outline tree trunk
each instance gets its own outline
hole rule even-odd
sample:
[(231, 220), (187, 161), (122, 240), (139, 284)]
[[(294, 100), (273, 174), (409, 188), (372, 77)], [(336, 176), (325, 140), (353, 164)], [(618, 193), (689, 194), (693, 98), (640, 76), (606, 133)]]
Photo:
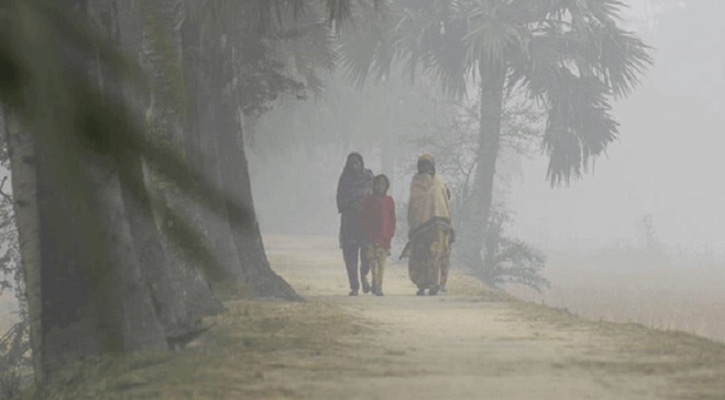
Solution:
[(479, 139), (479, 145), (477, 155), (477, 162), (471, 195), (467, 207), (468, 212), (465, 218), (461, 219), (462, 231), (460, 256), (464, 262), (473, 267), (480, 267), (482, 263), (482, 248), (486, 234), (486, 230), (491, 210), (497, 157), (500, 145), (501, 125), (505, 71), (502, 66), (494, 65), (487, 66), (481, 62), (479, 66), (481, 85), (481, 93)]
[(216, 136), (218, 157), (222, 184), (227, 195), (226, 208), (231, 226), (232, 235), (242, 267), (242, 278), (249, 286), (256, 297), (276, 297), (297, 301), (302, 299), (283, 279), (272, 270), (267, 259), (254, 207), (248, 166), (243, 144), (243, 137), (240, 111), (234, 93), (234, 83), (233, 52), (226, 35), (220, 35), (209, 48), (213, 53), (209, 61), (213, 67), (210, 86), (214, 94), (212, 102), (213, 130)]
[(135, 242), (132, 237), (128, 218), (121, 190), (117, 163), (108, 156), (90, 154), (84, 168), (89, 174), (89, 185), (94, 188), (94, 196), (97, 202), (96, 208), (99, 212), (99, 222), (104, 232), (108, 247), (107, 255), (110, 266), (110, 293), (108, 312), (118, 320), (111, 323), (108, 329), (119, 329), (122, 336), (121, 351), (125, 352), (166, 348), (165, 336), (152, 301), (152, 296), (137, 256)]
[[(156, 349), (166, 348), (166, 342), (138, 263), (120, 188), (117, 163), (108, 155), (103, 155), (95, 148), (82, 140), (76, 132), (68, 131), (62, 140), (57, 133), (41, 135), (46, 139), (36, 142), (38, 172), (41, 238), (41, 259), (43, 306), (42, 318), (43, 334), (42, 362), (45, 373), (50, 374), (71, 360), (90, 354)], [(99, 65), (88, 60), (89, 74), (99, 71)], [(84, 106), (80, 103), (69, 105), (80, 115)], [(88, 18), (92, 8), (81, 8), (79, 12)], [(78, 2), (83, 7), (94, 6), (94, 2)], [(67, 127), (72, 131), (82, 129), (74, 124)]]
[[(39, 378), (51, 376), (70, 361), (103, 353), (158, 348), (167, 346), (150, 303), (149, 294), (142, 280), (131, 242), (114, 164), (106, 157), (94, 152), (99, 148), (89, 145), (88, 136), (82, 136), (79, 131), (92, 126), (84, 119), (85, 105), (68, 94), (73, 88), (65, 72), (75, 70), (87, 62), (76, 53), (70, 54), (65, 42), (58, 41), (53, 31), (34, 20), (21, 7), (13, 20), (33, 42), (15, 49), (22, 53), (24, 46), (51, 49), (31, 63), (23, 101), (33, 106), (24, 115), (26, 124), (23, 128), (11, 127), (11, 151), (13, 158), (19, 227), (23, 245), (25, 275), (34, 351), (34, 362)], [(80, 18), (86, 19), (86, 1), (69, 1), (67, 5)], [(55, 65), (59, 60), (75, 63), (73, 67)]]
[[(186, 69), (189, 73), (190, 88), (194, 89), (191, 101), (195, 122), (187, 124), (192, 130), (187, 133), (187, 148), (194, 147), (188, 144), (197, 145), (198, 161), (196, 165), (200, 167), (202, 179), (219, 193), (226, 193), (222, 183), (217, 136), (214, 132), (215, 126), (213, 110), (213, 97), (219, 94), (212, 91), (211, 83), (213, 67), (210, 60), (211, 52), (202, 48), (206, 44), (199, 26), (199, 22), (186, 20), (183, 27), (184, 35), (184, 54)], [(211, 272), (211, 278), (215, 281), (238, 281), (242, 279), (242, 266), (234, 242), (226, 206), (217, 196), (211, 196), (214, 200), (211, 208), (202, 210), (201, 226), (204, 232), (207, 248), (217, 257), (219, 268)]]
[[(146, 282), (151, 291), (154, 306), (167, 338), (174, 338), (197, 328), (202, 317), (216, 314), (224, 308), (214, 295), (205, 279), (198, 270), (186, 268), (183, 264), (170, 263), (164, 253), (161, 236), (152, 213), (152, 203), (145, 185), (142, 158), (134, 152), (128, 151), (119, 156), (119, 167), (122, 195), (128, 214), (131, 231)], [(119, 14), (106, 20), (117, 20), (119, 26), (126, 24), (124, 31), (132, 30), (132, 25), (141, 26), (140, 21), (134, 21), (128, 2), (112, 1), (110, 12)], [(121, 38), (120, 32), (116, 42), (129, 53), (139, 52), (141, 37), (128, 35)], [(125, 98), (127, 104), (131, 104), (131, 96), (124, 92), (124, 88), (118, 87), (118, 93)], [(112, 78), (106, 76), (107, 82)]]
[[(50, 375), (71, 361), (91, 355), (164, 348), (166, 344), (138, 265), (121, 196), (119, 182), (113, 163), (107, 159), (84, 150), (78, 146), (64, 147), (52, 141), (37, 143), (38, 189), (40, 222), (42, 310), (41, 315), (42, 336), (41, 359), (44, 375)], [(68, 184), (68, 176), (57, 171), (73, 162), (71, 158), (78, 160), (78, 165), (67, 169), (80, 172), (77, 177), (88, 193), (77, 193), (78, 185)], [(73, 152), (73, 147), (82, 151)]]
[[(145, 19), (142, 49), (142, 57), (151, 81), (151, 96), (147, 104), (147, 125), (155, 140), (173, 151), (188, 164), (186, 153), (185, 118), (183, 114), (187, 109), (188, 99), (183, 68), (183, 52), (181, 38), (181, 27), (185, 18), (185, 2), (181, 0), (165, 0), (142, 3), (142, 12)], [(202, 224), (199, 209), (195, 201), (199, 194), (182, 190), (156, 171), (149, 169), (148, 175), (158, 223), (165, 234), (162, 238), (164, 252), (170, 265), (179, 265), (182, 271), (193, 269), (206, 272), (216, 269), (218, 262), (208, 250), (204, 248), (201, 234), (194, 237), (188, 237), (189, 230)]]

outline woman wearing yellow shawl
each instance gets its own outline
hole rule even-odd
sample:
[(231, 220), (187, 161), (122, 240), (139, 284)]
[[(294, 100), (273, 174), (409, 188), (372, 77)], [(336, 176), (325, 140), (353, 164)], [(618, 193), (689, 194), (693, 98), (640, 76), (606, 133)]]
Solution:
[(445, 291), (445, 287), (449, 265), (450, 247), (453, 232), (451, 222), (449, 202), (450, 194), (441, 177), (435, 173), (435, 163), (432, 156), (426, 154), (419, 157), (417, 165), (418, 172), (413, 178), (411, 184), (407, 218), (409, 229), (408, 237), (409, 241), (400, 258), (409, 258), (409, 277), (418, 288), (417, 296), (424, 295), (427, 288), (429, 295), (436, 295), (440, 289)]

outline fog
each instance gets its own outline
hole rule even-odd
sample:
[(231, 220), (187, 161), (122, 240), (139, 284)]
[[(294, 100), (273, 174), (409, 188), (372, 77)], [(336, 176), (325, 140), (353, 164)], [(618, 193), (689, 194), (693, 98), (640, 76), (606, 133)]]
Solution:
[[(507, 236), (519, 239), (542, 251), (549, 258), (543, 274), (551, 283), (551, 288), (540, 293), (519, 286), (507, 287), (510, 292), (534, 301), (568, 309), (586, 317), (622, 321), (636, 321), (652, 327), (681, 329), (718, 339), (725, 340), (725, 326), (718, 322), (725, 306), (719, 291), (725, 281), (725, 210), (721, 205), (725, 196), (724, 120), (725, 100), (725, 26), (718, 21), (725, 10), (725, 3), (717, 0), (668, 1), (631, 0), (622, 23), (652, 47), (653, 63), (629, 97), (614, 100), (612, 113), (619, 125), (619, 136), (580, 178), (553, 188), (546, 176), (548, 160), (536, 139), (518, 153), (505, 145), (498, 160), (494, 204), (502, 205), (510, 220), (505, 227)], [(360, 151), (374, 173), (386, 173), (392, 180), (391, 192), (399, 207), (407, 202), (409, 184), (418, 154), (427, 153), (444, 158), (440, 144), (429, 139), (442, 136), (441, 119), (453, 112), (436, 85), (427, 79), (410, 80), (392, 73), (381, 85), (369, 82), (361, 88), (351, 84), (339, 70), (328, 77), (324, 95), (304, 100), (283, 100), (261, 119), (245, 119), (255, 204), (263, 234), (308, 234), (336, 237), (340, 224), (334, 198), (337, 180), (349, 151)], [(407, 234), (404, 227), (398, 229), (392, 254), (399, 252)], [(439, 171), (448, 183), (462, 180), (456, 170)], [(454, 226), (469, 216), (454, 212)], [(468, 94), (468, 103), (476, 101), (476, 92)], [(405, 208), (399, 208), (398, 220), (404, 219)]]
[[(619, 137), (582, 177), (568, 185), (552, 187), (546, 179), (547, 158), (536, 148), (530, 155), (506, 161), (510, 166), (498, 167), (513, 178), (498, 200), (505, 201), (514, 221), (509, 228), (511, 233), (543, 249), (560, 250), (589, 250), (614, 246), (637, 246), (643, 241), (643, 221), (649, 220), (657, 240), (671, 250), (703, 254), (723, 254), (725, 231), (721, 228), (725, 212), (719, 205), (725, 196), (725, 181), (721, 178), (725, 160), (720, 154), (725, 143), (722, 114), (725, 92), (725, 56), (722, 50), (725, 28), (716, 20), (725, 7), (717, 0), (655, 2), (632, 0), (626, 14), (626, 26), (642, 37), (653, 49), (654, 63), (630, 96), (615, 102), (613, 113), (619, 124)], [(326, 98), (283, 102), (261, 120), (248, 123), (255, 199), (263, 231), (267, 233), (302, 233), (336, 235), (338, 221), (333, 197), (338, 176), (348, 151), (359, 150), (375, 173), (382, 170), (381, 137), (394, 136), (397, 156), (392, 192), (396, 200), (404, 201), (417, 150), (435, 153), (436, 149), (413, 148), (399, 139), (417, 128), (425, 114), (413, 107), (398, 107), (381, 121), (380, 86), (370, 84), (360, 90), (338, 76), (328, 83)], [(315, 137), (284, 139), (286, 146), (264, 146), (265, 141), (277, 142), (272, 132), (297, 130), (303, 124)], [(431, 85), (410, 84), (404, 77), (393, 74), (382, 86), (400, 86), (400, 90), (418, 93), (435, 90)], [(339, 106), (346, 103), (355, 104), (358, 112), (352, 117), (338, 114), (335, 124), (331, 124), (332, 104)], [(413, 114), (399, 115), (401, 109), (414, 110)], [(309, 122), (309, 114), (324, 115)]]
[(0, 159), (0, 237), (0, 348), (0, 396), (8, 397), (110, 393), (125, 397), (341, 397), (479, 398), (481, 392), (511, 398), (561, 398), (560, 393), (588, 393), (582, 397), (631, 396), (720, 398), (725, 374), (725, 178), (725, 33), (723, 0), (602, 0), (562, 2), (416, 0), (204, 2), (165, 1), (139, 8), (117, 0), (80, 2), (67, 11), (45, 7), (50, 0), (22, 0), (0, 8), (0, 74), (3, 78)]
[[(615, 104), (615, 115), (620, 124), (620, 140), (608, 148), (608, 155), (598, 160), (592, 173), (568, 187), (551, 189), (540, 172), (546, 169), (546, 161), (540, 158), (525, 161), (521, 175), (511, 194), (512, 207), (517, 213), (514, 228), (518, 235), (546, 248), (591, 248), (618, 245), (635, 244), (642, 239), (642, 219), (650, 215), (658, 239), (669, 247), (690, 252), (724, 254), (725, 232), (722, 228), (725, 211), (720, 205), (725, 197), (725, 182), (722, 178), (725, 162), (721, 154), (725, 146), (723, 110), (725, 91), (725, 54), (722, 50), (725, 37), (725, 28), (716, 18), (724, 10), (722, 1), (690, 1), (653, 16), (657, 23), (632, 25), (654, 49), (654, 64), (638, 89), (628, 98)], [(639, 6), (637, 18), (647, 16)]]

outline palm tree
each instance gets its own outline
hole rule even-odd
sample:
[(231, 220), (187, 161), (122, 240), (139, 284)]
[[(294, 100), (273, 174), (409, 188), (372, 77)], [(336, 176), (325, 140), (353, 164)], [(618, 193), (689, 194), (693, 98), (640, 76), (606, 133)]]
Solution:
[(452, 96), (463, 96), (474, 89), (480, 97), (480, 121), (476, 170), (466, 224), (460, 226), (464, 261), (480, 265), (482, 244), (490, 213), (496, 163), (500, 146), (502, 110), (506, 94), (520, 93), (545, 110), (547, 118), (541, 147), (549, 158), (547, 176), (553, 187), (580, 177), (594, 158), (601, 155), (618, 134), (618, 125), (610, 113), (611, 99), (629, 94), (651, 61), (647, 46), (636, 36), (620, 27), (620, 14), (624, 5), (618, 0), (432, 0), (426, 1), (394, 0), (376, 17), (371, 16), (370, 8), (358, 7), (358, 13), (367, 16), (357, 20), (369, 21), (366, 26), (356, 25), (355, 37), (343, 35), (342, 60), (354, 79), (363, 80), (370, 74), (385, 76), (394, 60), (405, 63), (408, 76), (414, 77), (418, 70), (432, 74)]

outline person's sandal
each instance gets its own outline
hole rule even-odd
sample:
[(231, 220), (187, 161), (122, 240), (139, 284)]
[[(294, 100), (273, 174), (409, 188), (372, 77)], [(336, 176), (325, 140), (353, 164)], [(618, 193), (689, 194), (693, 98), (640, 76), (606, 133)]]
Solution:
[(351, 290), (348, 295), (349, 296), (358, 296), (358, 290)]
[(416, 292), (416, 296), (424, 296), (425, 294), (425, 289), (420, 289)]
[(439, 290), (439, 286), (437, 285), (435, 285), (435, 286), (429, 289), (429, 293), (427, 293), (431, 296), (436, 296)]

